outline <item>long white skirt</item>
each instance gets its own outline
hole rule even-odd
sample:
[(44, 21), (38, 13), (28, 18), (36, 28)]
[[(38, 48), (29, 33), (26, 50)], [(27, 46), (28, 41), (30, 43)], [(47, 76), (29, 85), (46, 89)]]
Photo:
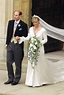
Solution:
[(28, 86), (34, 86), (32, 87), (39, 86), (40, 86), (44, 84), (51, 84), (59, 82), (64, 80), (64, 61), (53, 62), (49, 60), (45, 57), (44, 51), (44, 47), (42, 46), (40, 49), (40, 55), (38, 59), (37, 66), (36, 64), (34, 69), (33, 69), (31, 64), (29, 60), (28, 61), (27, 71), (25, 84)]

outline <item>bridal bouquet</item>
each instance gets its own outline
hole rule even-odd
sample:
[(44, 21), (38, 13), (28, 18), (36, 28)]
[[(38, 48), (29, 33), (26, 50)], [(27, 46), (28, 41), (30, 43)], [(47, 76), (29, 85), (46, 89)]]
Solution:
[(37, 65), (39, 53), (41, 51), (39, 50), (41, 46), (41, 43), (39, 39), (35, 36), (29, 39), (29, 45), (28, 58), (29, 59), (31, 63), (33, 68), (34, 68), (35, 65)]

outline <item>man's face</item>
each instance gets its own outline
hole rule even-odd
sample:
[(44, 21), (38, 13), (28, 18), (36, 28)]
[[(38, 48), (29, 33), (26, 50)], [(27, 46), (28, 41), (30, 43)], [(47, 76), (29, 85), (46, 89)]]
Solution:
[(20, 18), (20, 16), (18, 11), (15, 11), (14, 14), (14, 18), (17, 22)]

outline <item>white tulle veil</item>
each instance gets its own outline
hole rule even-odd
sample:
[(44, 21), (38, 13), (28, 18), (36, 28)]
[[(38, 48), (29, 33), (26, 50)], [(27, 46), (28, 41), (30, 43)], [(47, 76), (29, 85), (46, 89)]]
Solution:
[(40, 22), (40, 25), (44, 27), (47, 31), (47, 35), (51, 37), (59, 40), (64, 42), (64, 29), (57, 28), (47, 23), (42, 19), (38, 16), (36, 15), (32, 16), (35, 17), (39, 18)]

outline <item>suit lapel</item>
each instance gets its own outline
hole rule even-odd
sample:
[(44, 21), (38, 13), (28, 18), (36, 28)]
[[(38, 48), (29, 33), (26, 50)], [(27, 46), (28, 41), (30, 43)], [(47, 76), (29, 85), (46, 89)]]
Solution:
[(14, 20), (13, 20), (10, 26), (12, 27), (10, 28), (11, 30), (9, 31), (13, 31), (11, 33), (11, 35), (13, 35), (14, 27)]
[(16, 28), (15, 33), (21, 26), (21, 20), (20, 20)]

